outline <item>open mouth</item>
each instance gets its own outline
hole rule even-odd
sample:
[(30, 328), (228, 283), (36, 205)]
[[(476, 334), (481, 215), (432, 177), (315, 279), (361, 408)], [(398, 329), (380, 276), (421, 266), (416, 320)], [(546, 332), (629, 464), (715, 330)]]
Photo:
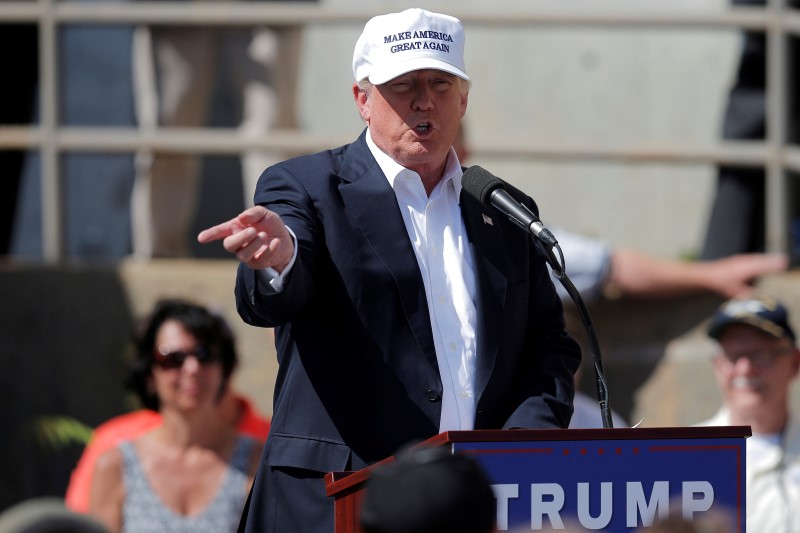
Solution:
[(427, 122), (423, 122), (419, 124), (413, 129), (419, 134), (423, 135), (428, 133), (432, 128), (431, 124)]
[(734, 389), (741, 390), (759, 390), (763, 385), (763, 381), (755, 378), (737, 377), (732, 380), (731, 385)]

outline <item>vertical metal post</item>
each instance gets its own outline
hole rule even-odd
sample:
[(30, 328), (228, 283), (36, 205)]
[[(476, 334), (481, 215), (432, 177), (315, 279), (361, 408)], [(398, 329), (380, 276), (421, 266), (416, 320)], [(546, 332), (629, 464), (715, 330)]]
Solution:
[(788, 108), (786, 86), (786, 80), (788, 36), (783, 20), (787, 13), (785, 0), (768, 0), (767, 5), (769, 21), (767, 31), (767, 148), (768, 157), (766, 176), (766, 245), (769, 252), (788, 252), (788, 227), (786, 170), (784, 164), (785, 147), (787, 138), (786, 115)]
[(54, 0), (39, 0), (42, 9), (39, 21), (40, 64), (39, 69), (40, 84), (40, 128), (42, 135), (40, 148), (42, 197), (41, 195), (43, 255), (45, 262), (53, 264), (63, 259), (63, 236), (62, 223), (63, 219), (59, 167), (59, 154), (56, 142), (56, 133), (58, 126), (58, 88), (57, 29)]

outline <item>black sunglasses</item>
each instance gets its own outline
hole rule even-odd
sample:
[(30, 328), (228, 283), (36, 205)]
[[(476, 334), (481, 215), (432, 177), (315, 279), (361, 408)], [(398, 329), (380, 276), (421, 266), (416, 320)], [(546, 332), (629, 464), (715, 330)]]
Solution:
[(169, 345), (161, 345), (154, 352), (154, 362), (160, 367), (164, 369), (174, 369), (181, 368), (187, 357), (192, 356), (200, 363), (204, 365), (208, 365), (217, 361), (218, 357), (203, 346), (198, 346), (190, 350), (180, 351), (181, 350), (171, 351)]

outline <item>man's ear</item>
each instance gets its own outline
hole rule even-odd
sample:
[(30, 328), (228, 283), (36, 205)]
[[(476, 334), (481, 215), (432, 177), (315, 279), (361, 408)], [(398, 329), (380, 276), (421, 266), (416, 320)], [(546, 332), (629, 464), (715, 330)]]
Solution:
[(364, 123), (369, 124), (369, 105), (366, 91), (359, 88), (357, 83), (354, 83), (352, 87), (353, 95), (361, 118)]

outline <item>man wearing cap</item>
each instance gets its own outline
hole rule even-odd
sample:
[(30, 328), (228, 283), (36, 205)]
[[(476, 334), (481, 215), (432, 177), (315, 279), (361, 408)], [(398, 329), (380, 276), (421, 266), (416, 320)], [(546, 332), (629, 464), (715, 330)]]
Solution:
[(700, 424), (706, 426), (744, 425), (751, 427), (753, 435), (747, 439), (746, 453), (747, 531), (792, 533), (800, 531), (800, 420), (789, 412), (790, 387), (800, 368), (800, 354), (785, 306), (769, 297), (731, 300), (722, 305), (712, 319), (707, 333), (718, 342), (719, 350), (712, 361), (723, 399), (723, 407), (713, 418)]
[[(371, 18), (354, 47), (352, 95), (367, 129), (350, 145), (274, 165), (262, 173), (254, 197), (255, 206), (231, 220), (199, 233), (201, 243), (223, 238), (223, 246), (240, 260), (236, 288), (238, 311), (248, 324), (275, 328), (279, 364), (271, 430), (243, 519), (243, 531), (331, 532), (334, 502), (325, 494), (325, 472), (357, 470), (391, 455), (404, 445), (449, 430), (567, 427), (572, 411), (573, 375), (580, 362), (580, 348), (566, 332), (562, 306), (548, 275), (544, 249), (517, 226), (472, 195), (461, 193), (462, 168), (452, 146), (467, 105), (470, 83), (464, 63), (464, 30), (458, 18), (416, 9)], [(509, 186), (533, 212), (539, 212), (534, 202)]]

